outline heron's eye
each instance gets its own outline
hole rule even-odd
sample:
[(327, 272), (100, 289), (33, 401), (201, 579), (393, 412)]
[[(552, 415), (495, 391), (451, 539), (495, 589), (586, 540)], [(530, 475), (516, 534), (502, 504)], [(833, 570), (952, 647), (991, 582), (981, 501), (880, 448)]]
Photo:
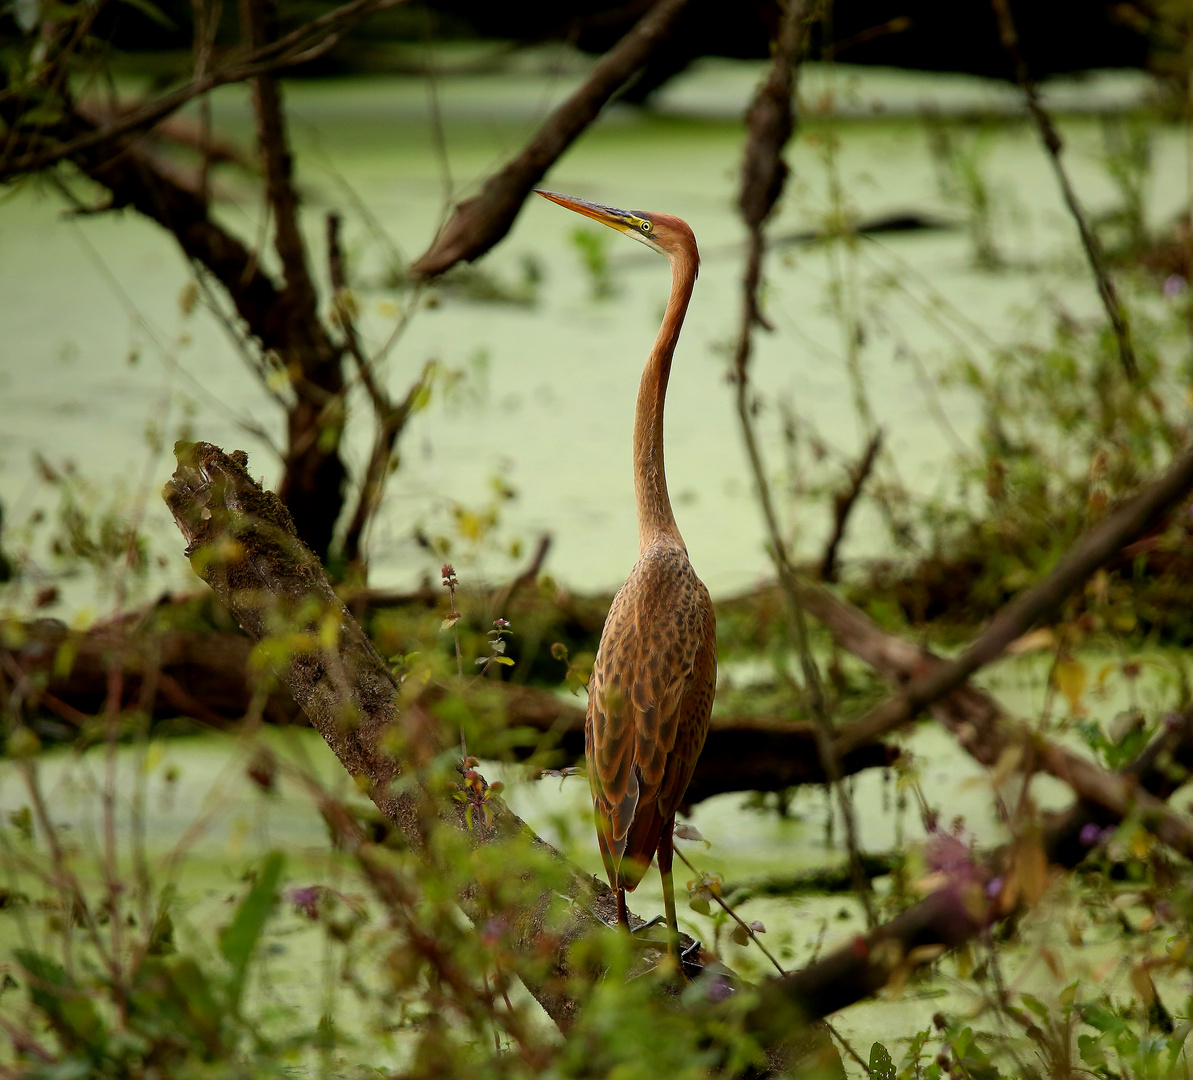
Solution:
[(649, 233), (652, 229), (652, 223), (648, 220), (643, 220), (640, 225), (640, 228), (643, 233)]

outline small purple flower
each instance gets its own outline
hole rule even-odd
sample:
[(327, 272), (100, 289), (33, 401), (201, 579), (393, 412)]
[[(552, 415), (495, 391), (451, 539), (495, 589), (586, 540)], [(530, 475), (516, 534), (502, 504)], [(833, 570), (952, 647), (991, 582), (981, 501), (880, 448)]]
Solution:
[(1183, 293), (1188, 286), (1185, 278), (1175, 273), (1168, 276), (1163, 283), (1162, 290), (1164, 296), (1169, 299), (1174, 299)]
[(287, 897), (299, 913), (306, 915), (310, 920), (316, 920), (318, 916), (318, 901), (322, 887), (315, 885), (310, 886), (293, 888), (288, 892)]
[(1080, 842), (1086, 846), (1093, 846), (1099, 841), (1101, 834), (1101, 828), (1095, 823), (1086, 823), (1081, 830), (1079, 836)]
[(721, 1002), (729, 998), (734, 993), (733, 988), (727, 980), (720, 975), (716, 975), (708, 984), (707, 991), (708, 999), (713, 1002)]
[(1001, 877), (992, 878), (987, 884), (986, 889), (986, 894), (988, 898), (994, 899), (1001, 893), (1004, 883)]
[(504, 918), (494, 916), (487, 920), (482, 930), (481, 939), (488, 946), (496, 945), (501, 939), (507, 928), (507, 924)]

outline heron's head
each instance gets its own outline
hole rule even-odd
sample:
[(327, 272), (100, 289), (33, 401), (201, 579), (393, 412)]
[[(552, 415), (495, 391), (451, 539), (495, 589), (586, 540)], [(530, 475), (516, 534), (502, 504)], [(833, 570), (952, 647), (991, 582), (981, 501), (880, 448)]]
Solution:
[(671, 258), (687, 258), (699, 262), (698, 250), (693, 232), (686, 222), (675, 216), (666, 214), (623, 210), (594, 203), (573, 196), (537, 189), (538, 194), (551, 201), (604, 224), (635, 239), (654, 250)]

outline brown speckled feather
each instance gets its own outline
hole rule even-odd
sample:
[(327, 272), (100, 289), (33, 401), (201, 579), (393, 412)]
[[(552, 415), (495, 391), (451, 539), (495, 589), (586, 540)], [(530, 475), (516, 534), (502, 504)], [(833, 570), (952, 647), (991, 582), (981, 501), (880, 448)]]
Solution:
[(679, 963), (677, 922), (671, 876), (670, 825), (686, 791), (708, 731), (716, 674), (715, 619), (709, 595), (690, 565), (668, 495), (664, 465), (664, 405), (673, 356), (699, 270), (699, 252), (692, 229), (682, 219), (668, 214), (620, 210), (559, 193), (540, 191), (545, 198), (618, 230), (668, 257), (672, 274), (671, 292), (655, 342), (641, 376), (635, 410), (633, 444), (635, 493), (640, 556), (607, 616), (590, 684), (586, 729), (586, 750), (600, 847), (611, 885), (618, 889), (618, 922), (630, 929), (624, 893), (636, 887), (658, 851), (672, 957)]
[(645, 550), (614, 601), (606, 621), (590, 684), (586, 729), (587, 758), (601, 849), (610, 881), (632, 891), (650, 866), (664, 827), (679, 808), (707, 734), (716, 678), (715, 618), (708, 592), (694, 572), (681, 545), (663, 541)]

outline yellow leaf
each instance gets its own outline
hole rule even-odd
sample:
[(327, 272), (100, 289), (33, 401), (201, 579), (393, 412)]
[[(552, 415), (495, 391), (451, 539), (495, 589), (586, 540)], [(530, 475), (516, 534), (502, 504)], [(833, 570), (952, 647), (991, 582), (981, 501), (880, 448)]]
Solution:
[(1130, 975), (1131, 984), (1145, 1005), (1149, 1007), (1153, 1004), (1156, 994), (1154, 983), (1148, 971), (1141, 965), (1137, 965), (1132, 968)]
[(319, 643), (324, 650), (331, 651), (335, 650), (339, 641), (340, 627), (339, 613), (335, 611), (329, 611), (324, 615), (319, 628)]
[(1017, 770), (1023, 759), (1023, 748), (1019, 745), (1010, 745), (1004, 749), (990, 775), (991, 785), (996, 788), (1008, 781)]
[(1034, 905), (1041, 899), (1048, 883), (1048, 870), (1046, 857), (1041, 845), (1033, 839), (1023, 841), (1017, 845), (1015, 861), (1015, 873), (1027, 903)]
[(480, 541), (482, 534), (482, 524), (479, 515), (471, 511), (463, 510), (457, 514), (457, 527), (461, 535), (467, 540), (474, 542)]
[(1053, 647), (1055, 643), (1055, 639), (1051, 629), (1044, 627), (1032, 631), (1022, 636), (1010, 644), (1006, 650), (1007, 654), (1016, 655)]
[(157, 740), (150, 743), (141, 767), (144, 774), (149, 775), (160, 764), (164, 757), (164, 748), (161, 741)]
[(1054, 670), (1053, 680), (1056, 687), (1067, 700), (1072, 713), (1083, 712), (1081, 704), (1085, 692), (1087, 680), (1087, 671), (1084, 662), (1073, 658), (1059, 661)]
[(242, 817), (238, 817), (231, 822), (226, 848), (227, 853), (233, 857), (238, 857), (243, 851), (244, 843), (249, 831), (249, 823)]

